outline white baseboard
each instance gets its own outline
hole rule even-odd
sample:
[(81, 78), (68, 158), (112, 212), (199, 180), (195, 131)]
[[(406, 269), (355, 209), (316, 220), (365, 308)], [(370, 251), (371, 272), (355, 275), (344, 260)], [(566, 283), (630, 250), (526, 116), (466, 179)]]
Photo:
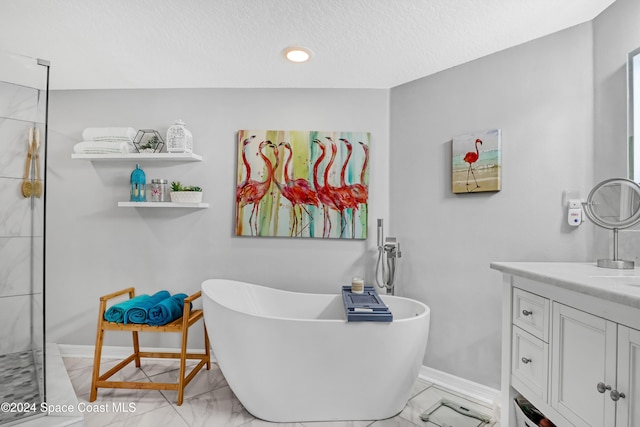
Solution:
[(499, 412), (501, 396), (501, 392), (490, 387), (461, 378), (451, 374), (428, 367), (423, 365), (420, 370), (419, 377), (424, 380), (433, 384), (441, 387), (475, 401), (493, 409), (494, 413)]
[[(58, 344), (59, 352), (62, 357), (85, 358), (93, 358), (95, 346), (91, 345), (78, 345)], [(131, 355), (133, 351), (132, 346), (103, 346), (101, 357), (103, 359), (123, 359)], [(179, 352), (180, 348), (154, 348), (140, 347), (141, 351), (154, 352)], [(189, 349), (188, 347), (187, 352), (197, 353), (204, 352), (204, 349)], [(215, 363), (215, 358), (211, 352), (211, 360)]]
[[(499, 408), (501, 394), (500, 391), (438, 370), (423, 365), (420, 370), (419, 377), (428, 382), (475, 401), (495, 410)], [(62, 357), (94, 358), (94, 345), (78, 345), (58, 344), (59, 352)], [(132, 347), (103, 346), (102, 353), (102, 358), (107, 359), (123, 359), (132, 354)], [(180, 350), (173, 348), (143, 348), (144, 351), (157, 352), (175, 352)], [(202, 352), (204, 349), (188, 349), (189, 352)], [(211, 353), (212, 361), (216, 362), (212, 352)]]

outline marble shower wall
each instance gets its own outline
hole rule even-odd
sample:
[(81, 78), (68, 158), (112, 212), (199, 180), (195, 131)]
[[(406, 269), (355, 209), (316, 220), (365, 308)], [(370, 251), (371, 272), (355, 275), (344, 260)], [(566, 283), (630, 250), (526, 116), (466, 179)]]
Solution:
[[(41, 349), (43, 345), (43, 242), (44, 202), (43, 197), (38, 198), (32, 197), (26, 198), (22, 195), (21, 188), (24, 177), (27, 154), (28, 129), (35, 126), (39, 128), (41, 136), (40, 161), (42, 178), (44, 179), (44, 148), (46, 92), (25, 86), (0, 81), (0, 303), (0, 322), (3, 326), (0, 336), (0, 355), (34, 349)], [(35, 172), (32, 164), (31, 177), (35, 177)]]

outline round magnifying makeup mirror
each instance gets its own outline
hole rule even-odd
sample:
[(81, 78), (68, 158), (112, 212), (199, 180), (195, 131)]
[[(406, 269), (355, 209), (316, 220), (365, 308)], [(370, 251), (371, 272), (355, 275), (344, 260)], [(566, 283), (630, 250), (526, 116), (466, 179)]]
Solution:
[(587, 217), (598, 226), (613, 230), (613, 259), (597, 259), (597, 267), (621, 269), (634, 269), (634, 261), (618, 260), (618, 230), (632, 226), (640, 221), (640, 185), (631, 180), (622, 178), (613, 178), (601, 182), (592, 189), (583, 205)]

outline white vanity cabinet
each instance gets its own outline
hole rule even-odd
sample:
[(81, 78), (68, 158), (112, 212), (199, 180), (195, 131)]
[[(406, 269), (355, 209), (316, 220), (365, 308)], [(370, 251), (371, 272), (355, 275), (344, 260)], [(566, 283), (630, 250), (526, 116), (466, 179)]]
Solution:
[(625, 397), (618, 400), (616, 411), (616, 425), (625, 427), (640, 426), (640, 331), (625, 327), (619, 325), (618, 332), (618, 369), (616, 390), (626, 393)]
[(640, 426), (640, 331), (633, 329), (561, 304), (555, 304), (554, 309), (553, 354), (552, 358), (551, 395), (551, 405), (575, 426), (622, 426), (627, 427)]
[(491, 267), (503, 272), (502, 426), (516, 426), (512, 401), (519, 392), (558, 426), (629, 427), (640, 427), (640, 270), (608, 270), (584, 263), (492, 263)]
[[(553, 309), (552, 357), (551, 394), (550, 405), (576, 426), (615, 426), (615, 403), (607, 394), (616, 388), (616, 343), (617, 327), (615, 323), (559, 303), (555, 303)], [(598, 384), (603, 384), (600, 393), (598, 389)], [(604, 389), (606, 383), (610, 390)]]

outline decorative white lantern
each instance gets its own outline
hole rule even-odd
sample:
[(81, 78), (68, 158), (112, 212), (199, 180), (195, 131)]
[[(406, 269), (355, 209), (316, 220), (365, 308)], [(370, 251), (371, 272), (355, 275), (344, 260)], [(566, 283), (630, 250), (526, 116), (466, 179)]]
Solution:
[(167, 131), (166, 143), (168, 152), (185, 153), (189, 153), (193, 152), (193, 141), (191, 132), (185, 128), (185, 123), (181, 120), (176, 120), (172, 126)]

